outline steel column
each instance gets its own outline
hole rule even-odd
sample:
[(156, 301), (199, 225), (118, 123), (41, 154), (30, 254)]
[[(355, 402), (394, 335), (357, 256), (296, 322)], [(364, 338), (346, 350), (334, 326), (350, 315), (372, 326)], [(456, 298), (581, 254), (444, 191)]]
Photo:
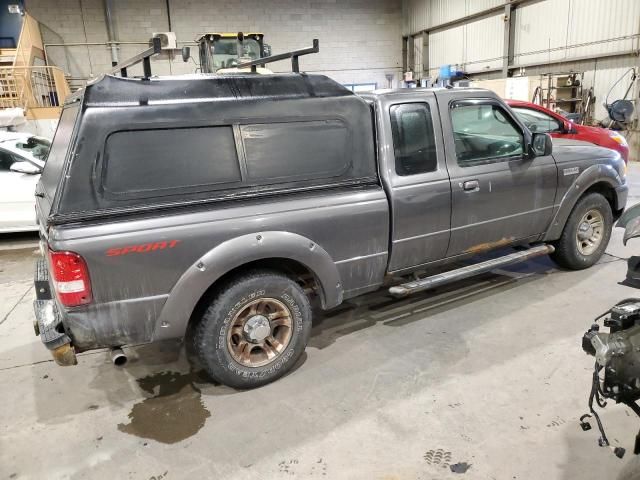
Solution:
[(513, 4), (509, 3), (504, 5), (504, 16), (503, 18), (504, 22), (503, 57), (502, 73), (504, 77), (510, 76), (510, 72), (509, 65), (513, 64), (514, 54), (515, 32), (515, 8)]

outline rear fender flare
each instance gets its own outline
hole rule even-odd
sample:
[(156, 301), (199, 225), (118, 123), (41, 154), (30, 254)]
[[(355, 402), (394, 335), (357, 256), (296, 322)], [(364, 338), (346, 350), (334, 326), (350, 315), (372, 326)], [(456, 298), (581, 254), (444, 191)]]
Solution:
[(305, 266), (313, 273), (320, 288), (320, 295), (323, 308), (331, 308), (341, 304), (343, 297), (343, 291), (338, 270), (332, 258), (323, 248), (304, 236), (290, 232), (274, 231), (267, 231), (243, 235), (223, 242), (202, 256), (186, 270), (173, 287), (158, 319), (154, 330), (153, 341), (158, 340), (182, 337), (185, 333), (188, 322), (197, 303), (208, 289), (225, 274), (236, 268), (254, 261), (272, 258), (285, 258), (296, 261)]
[(588, 167), (579, 175), (575, 179), (564, 195), (556, 212), (552, 220), (549, 228), (544, 238), (544, 241), (551, 241), (556, 240), (560, 237), (571, 212), (580, 198), (589, 188), (598, 183), (605, 183), (609, 185), (614, 189), (623, 183), (618, 173), (614, 167), (604, 164), (599, 164)]

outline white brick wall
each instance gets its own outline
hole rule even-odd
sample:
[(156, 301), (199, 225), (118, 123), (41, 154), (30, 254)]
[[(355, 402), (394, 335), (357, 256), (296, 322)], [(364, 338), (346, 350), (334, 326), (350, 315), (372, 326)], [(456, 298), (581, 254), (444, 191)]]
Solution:
[[(207, 0), (170, 0), (172, 27), (180, 44), (193, 41), (197, 34), (208, 31), (256, 31), (263, 32), (274, 53), (310, 46), (313, 38), (320, 39), (320, 53), (300, 58), (301, 70), (327, 74), (342, 83), (376, 83), (380, 89), (387, 86), (386, 73), (395, 73), (394, 87), (400, 77), (401, 61), (401, 0), (237, 0), (233, 1)], [(41, 22), (45, 43), (94, 42), (99, 43), (108, 41), (102, 0), (26, 0), (26, 9)], [(153, 32), (168, 31), (166, 0), (114, 0), (114, 19), (118, 39), (123, 42), (147, 42)], [(50, 61), (76, 77), (88, 77), (105, 71), (111, 65), (110, 52), (105, 45), (89, 46), (47, 47)], [(155, 60), (153, 67), (154, 73), (162, 74), (194, 72), (194, 63), (184, 64), (179, 57), (172, 62), (165, 59)], [(140, 45), (120, 45), (119, 57), (122, 61), (147, 47)], [(287, 71), (289, 62), (280, 62), (271, 66), (274, 71)], [(191, 53), (197, 58), (197, 52), (194, 48)]]

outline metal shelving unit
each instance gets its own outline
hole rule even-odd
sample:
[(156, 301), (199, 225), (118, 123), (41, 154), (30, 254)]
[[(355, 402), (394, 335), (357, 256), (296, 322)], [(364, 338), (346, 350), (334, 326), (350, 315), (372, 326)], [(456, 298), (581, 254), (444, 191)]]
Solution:
[(566, 112), (583, 116), (585, 112), (583, 94), (583, 86), (584, 72), (565, 72), (563, 73), (554, 73), (542, 74), (540, 77), (540, 103), (541, 105), (554, 111), (559, 110)]

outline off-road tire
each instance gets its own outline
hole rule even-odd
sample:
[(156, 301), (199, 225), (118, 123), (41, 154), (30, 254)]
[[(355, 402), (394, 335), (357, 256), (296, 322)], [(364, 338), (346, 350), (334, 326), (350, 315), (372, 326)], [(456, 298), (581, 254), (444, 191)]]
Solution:
[[(567, 220), (560, 239), (553, 243), (556, 251), (550, 256), (559, 266), (573, 270), (581, 270), (592, 266), (601, 258), (609, 242), (613, 225), (613, 217), (611, 207), (605, 197), (598, 193), (590, 193), (579, 199)], [(585, 255), (580, 252), (576, 238), (581, 221), (586, 214), (593, 210), (599, 212), (604, 222), (602, 237), (598, 246), (591, 254)]]
[[(233, 278), (217, 291), (208, 307), (194, 325), (190, 341), (200, 364), (213, 379), (228, 386), (239, 389), (250, 389), (267, 384), (283, 376), (294, 366), (306, 348), (311, 331), (312, 321), (312, 313), (309, 301), (302, 288), (290, 278), (277, 272), (260, 270), (247, 273)], [(275, 300), (284, 305), (291, 314), (291, 331), (289, 341), (281, 352), (266, 365), (258, 366), (246, 366), (235, 360), (228, 343), (229, 330), (234, 322), (246, 307), (260, 298)]]

